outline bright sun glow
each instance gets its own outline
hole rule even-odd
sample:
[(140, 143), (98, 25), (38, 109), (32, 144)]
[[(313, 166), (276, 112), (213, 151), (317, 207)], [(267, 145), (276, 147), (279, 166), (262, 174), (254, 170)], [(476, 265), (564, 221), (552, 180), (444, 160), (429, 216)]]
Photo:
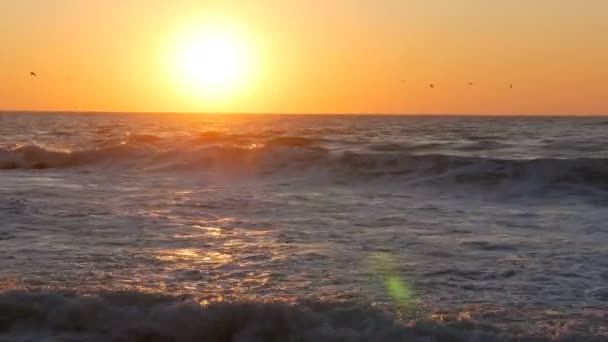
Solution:
[(207, 100), (221, 100), (243, 91), (246, 85), (250, 83), (253, 70), (253, 54), (244, 39), (228, 28), (219, 26), (203, 26), (194, 28), (189, 28), (179, 33), (175, 40), (175, 45), (171, 50), (170, 67), (172, 76), (188, 93)]

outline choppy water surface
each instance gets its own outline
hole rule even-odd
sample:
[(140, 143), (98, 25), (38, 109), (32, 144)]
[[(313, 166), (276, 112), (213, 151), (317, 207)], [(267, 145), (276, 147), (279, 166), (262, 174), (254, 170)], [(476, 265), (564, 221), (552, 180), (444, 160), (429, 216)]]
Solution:
[[(372, 306), (404, 317), (417, 310), (415, 319), (456, 320), (492, 325), (514, 334), (561, 336), (573, 333), (601, 336), (608, 333), (608, 153), (605, 147), (608, 125), (607, 118), (527, 118), (296, 116), (232, 116), (124, 114), (46, 114), (6, 113), (0, 117), (0, 285), (3, 290), (29, 290), (0, 297), (0, 309), (40, 301), (67, 306), (57, 291), (72, 290), (88, 295), (125, 290), (179, 295), (204, 303), (278, 302), (293, 303), (307, 300), (355, 303), (359, 311)], [(353, 333), (362, 340), (380, 337)], [(53, 292), (40, 297), (34, 292), (42, 289)]]

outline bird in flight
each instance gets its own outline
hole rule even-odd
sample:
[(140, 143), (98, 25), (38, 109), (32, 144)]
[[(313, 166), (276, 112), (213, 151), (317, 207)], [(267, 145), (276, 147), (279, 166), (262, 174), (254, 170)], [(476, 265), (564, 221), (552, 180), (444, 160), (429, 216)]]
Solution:
[(35, 72), (31, 71), (30, 74), (30, 76), (36, 77), (37, 75)]
[(430, 88), (434, 88), (435, 87), (434, 84), (430, 84)]

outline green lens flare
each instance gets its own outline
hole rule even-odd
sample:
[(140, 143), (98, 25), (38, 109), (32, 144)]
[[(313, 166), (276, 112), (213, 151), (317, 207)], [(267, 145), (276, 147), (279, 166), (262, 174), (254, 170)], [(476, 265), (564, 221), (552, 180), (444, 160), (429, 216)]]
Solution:
[(409, 309), (415, 309), (416, 299), (415, 293), (399, 273), (397, 263), (386, 253), (379, 253), (371, 256), (369, 260), (370, 262), (371, 269), (382, 278), (383, 283), (388, 294), (391, 298), (400, 308)]
[(400, 279), (396, 277), (392, 277), (387, 279), (385, 283), (389, 294), (397, 303), (403, 304), (410, 303), (413, 298), (412, 292), (408, 286)]

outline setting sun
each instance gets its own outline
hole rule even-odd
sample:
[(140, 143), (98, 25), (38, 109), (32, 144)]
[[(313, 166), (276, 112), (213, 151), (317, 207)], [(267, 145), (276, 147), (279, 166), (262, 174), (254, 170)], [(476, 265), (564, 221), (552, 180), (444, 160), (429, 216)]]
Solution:
[(190, 27), (179, 32), (173, 41), (173, 45), (170, 49), (169, 68), (170, 75), (178, 86), (188, 94), (206, 100), (218, 101), (242, 91), (251, 80), (254, 56), (244, 38), (238, 35), (235, 29), (218, 25), (201, 26), (195, 27)]

